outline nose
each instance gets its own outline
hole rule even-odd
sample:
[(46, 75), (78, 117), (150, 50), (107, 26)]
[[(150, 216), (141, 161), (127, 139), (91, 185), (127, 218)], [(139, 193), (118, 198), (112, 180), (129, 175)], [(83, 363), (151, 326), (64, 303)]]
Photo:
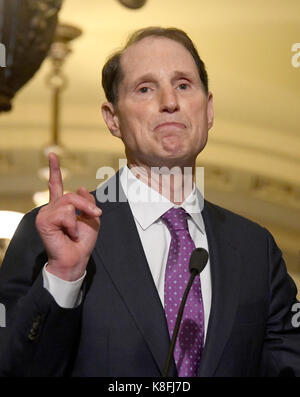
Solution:
[(160, 112), (166, 112), (171, 113), (175, 112), (179, 110), (179, 104), (178, 100), (177, 95), (174, 88), (172, 87), (165, 87), (160, 89)]

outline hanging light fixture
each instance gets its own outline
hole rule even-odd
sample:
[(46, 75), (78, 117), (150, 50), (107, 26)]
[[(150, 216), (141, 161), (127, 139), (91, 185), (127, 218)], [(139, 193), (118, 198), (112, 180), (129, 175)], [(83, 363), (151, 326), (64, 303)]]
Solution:
[(1, 266), (5, 253), (18, 225), (24, 215), (23, 213), (12, 211), (0, 211), (0, 266)]
[(0, 67), (0, 112), (11, 110), (13, 97), (33, 76), (39, 68), (47, 54), (53, 38), (57, 21), (57, 16), (62, 5), (62, 0), (0, 0), (0, 41), (5, 49), (5, 56), (6, 58), (5, 67)]
[(19, 223), (24, 215), (24, 213), (17, 212), (13, 211), (0, 211), (0, 239), (11, 239)]
[(137, 9), (142, 7), (146, 2), (146, 0), (118, 0), (121, 4), (128, 8), (133, 9)]

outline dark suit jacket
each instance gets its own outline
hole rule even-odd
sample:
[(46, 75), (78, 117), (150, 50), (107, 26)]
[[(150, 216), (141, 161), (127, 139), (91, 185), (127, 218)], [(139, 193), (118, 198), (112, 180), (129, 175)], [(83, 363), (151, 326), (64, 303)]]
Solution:
[[(84, 282), (82, 303), (74, 309), (66, 309), (59, 307), (43, 285), (41, 270), (47, 259), (39, 236), (35, 227), (35, 219), (38, 209), (34, 209), (23, 218), (8, 249), (0, 274), (0, 302), (5, 304), (7, 312), (7, 327), (0, 329), (0, 372), (2, 376), (161, 376), (170, 342), (164, 310), (152, 278), (128, 202), (107, 202), (98, 204), (103, 211), (98, 239), (87, 269), (87, 275)], [(296, 301), (296, 286), (288, 274), (279, 249), (267, 230), (238, 215), (205, 201), (202, 213), (206, 227), (210, 256), (212, 283), (212, 303), (205, 347), (199, 370), (199, 376), (277, 376), (300, 375), (300, 328), (293, 328), (291, 319), (294, 313), (290, 309)], [(107, 184), (113, 184), (119, 180), (117, 174)], [(176, 368), (172, 362), (171, 374), (176, 375)]]

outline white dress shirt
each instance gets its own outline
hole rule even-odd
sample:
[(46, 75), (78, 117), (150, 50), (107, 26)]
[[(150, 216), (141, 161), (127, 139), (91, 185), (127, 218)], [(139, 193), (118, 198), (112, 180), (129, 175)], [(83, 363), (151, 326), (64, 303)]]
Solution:
[[(164, 281), (165, 271), (171, 237), (168, 228), (160, 218), (165, 212), (176, 205), (141, 181), (125, 166), (120, 171), (120, 182), (124, 191), (133, 215), (148, 264), (162, 304), (164, 307)], [(58, 278), (47, 271), (45, 265), (43, 272), (44, 287), (52, 294), (58, 305), (67, 308), (75, 307), (81, 300), (80, 290), (85, 274), (79, 280), (72, 282), (65, 281)], [(208, 244), (203, 219), (201, 213), (203, 198), (195, 184), (191, 193), (181, 205), (191, 217), (188, 217), (188, 228), (196, 247), (200, 247), (205, 248), (208, 252)], [(212, 290), (211, 283), (210, 260), (200, 275), (204, 312), (205, 339), (210, 314)]]

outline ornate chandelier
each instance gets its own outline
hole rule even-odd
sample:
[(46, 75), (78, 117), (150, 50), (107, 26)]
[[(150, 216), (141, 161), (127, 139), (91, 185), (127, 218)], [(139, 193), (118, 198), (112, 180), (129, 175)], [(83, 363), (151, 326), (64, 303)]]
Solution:
[(46, 56), (52, 42), (57, 22), (57, 16), (62, 4), (62, 0), (0, 0), (0, 41), (6, 57), (5, 67), (0, 67), (0, 112), (12, 110), (12, 100), (18, 90), (30, 80), (39, 68)]

